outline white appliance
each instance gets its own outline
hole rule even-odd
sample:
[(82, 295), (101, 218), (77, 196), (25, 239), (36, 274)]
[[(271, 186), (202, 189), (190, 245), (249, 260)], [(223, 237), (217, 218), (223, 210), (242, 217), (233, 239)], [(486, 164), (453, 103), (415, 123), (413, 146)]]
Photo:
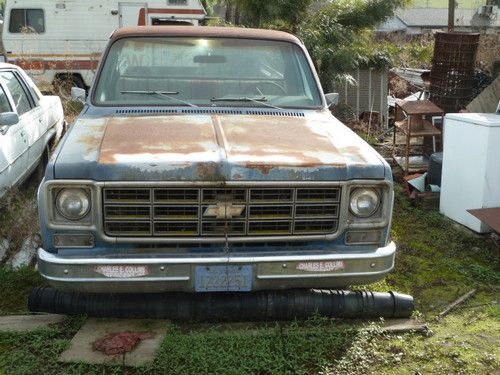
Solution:
[(500, 207), (500, 115), (496, 114), (462, 113), (446, 114), (444, 126), (443, 160), (440, 205), (441, 213), (477, 232), (482, 233), (489, 231), (489, 227), (468, 212), (469, 209)]

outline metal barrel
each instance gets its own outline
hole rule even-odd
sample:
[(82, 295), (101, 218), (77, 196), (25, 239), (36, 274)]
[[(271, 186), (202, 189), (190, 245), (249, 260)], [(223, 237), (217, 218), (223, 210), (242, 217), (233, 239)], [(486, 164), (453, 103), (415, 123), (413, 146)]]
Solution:
[(234, 321), (259, 321), (305, 319), (315, 314), (327, 317), (344, 318), (409, 318), (414, 309), (414, 301), (411, 296), (393, 292), (386, 292), (298, 289), (282, 291), (263, 291), (247, 293), (238, 292), (224, 293), (172, 293), (150, 294), (89, 294), (64, 292), (48, 287), (41, 287), (32, 289), (28, 305), (30, 311), (72, 315), (84, 314), (94, 317), (171, 319), (175, 321), (223, 322)]

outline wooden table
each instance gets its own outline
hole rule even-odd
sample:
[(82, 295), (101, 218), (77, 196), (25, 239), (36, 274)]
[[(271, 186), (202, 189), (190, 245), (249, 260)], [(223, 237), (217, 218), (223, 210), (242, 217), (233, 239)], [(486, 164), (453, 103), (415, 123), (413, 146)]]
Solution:
[[(425, 168), (410, 168), (410, 139), (416, 137), (433, 137), (433, 151), (436, 152), (435, 137), (441, 135), (441, 131), (433, 125), (428, 118), (434, 116), (441, 116), (444, 123), (444, 111), (429, 100), (424, 100), (408, 101), (397, 99), (395, 106), (395, 126), (393, 134), (393, 158), (396, 162), (401, 165), (405, 175), (411, 172), (418, 172)], [(399, 129), (405, 136), (405, 157), (401, 164), (399, 163), (399, 159), (396, 154), (396, 133)], [(402, 114), (404, 118), (398, 121), (398, 114)]]

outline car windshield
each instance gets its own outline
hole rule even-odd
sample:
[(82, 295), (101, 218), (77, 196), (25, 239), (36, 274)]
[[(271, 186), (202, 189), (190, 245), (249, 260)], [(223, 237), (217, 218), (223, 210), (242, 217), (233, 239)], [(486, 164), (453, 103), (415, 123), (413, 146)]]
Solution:
[(98, 105), (153, 105), (192, 106), (221, 106), (291, 108), (316, 108), (322, 105), (318, 88), (306, 56), (300, 47), (292, 43), (275, 41), (228, 38), (148, 38), (140, 37), (120, 39), (111, 46), (98, 81), (94, 95), (94, 103)]

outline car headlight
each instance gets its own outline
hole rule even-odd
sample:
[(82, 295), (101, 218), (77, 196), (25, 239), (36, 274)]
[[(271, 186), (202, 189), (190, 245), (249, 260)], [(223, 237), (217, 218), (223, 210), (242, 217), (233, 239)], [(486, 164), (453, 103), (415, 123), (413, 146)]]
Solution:
[(65, 218), (74, 221), (79, 220), (85, 217), (88, 213), (90, 209), (90, 200), (88, 192), (86, 190), (78, 188), (65, 188), (60, 191), (57, 195), (56, 200), (56, 208), (59, 214)]
[(372, 216), (377, 210), (380, 204), (380, 197), (376, 190), (369, 188), (358, 188), (351, 192), (350, 201), (350, 210), (354, 215), (362, 218), (366, 218)]

